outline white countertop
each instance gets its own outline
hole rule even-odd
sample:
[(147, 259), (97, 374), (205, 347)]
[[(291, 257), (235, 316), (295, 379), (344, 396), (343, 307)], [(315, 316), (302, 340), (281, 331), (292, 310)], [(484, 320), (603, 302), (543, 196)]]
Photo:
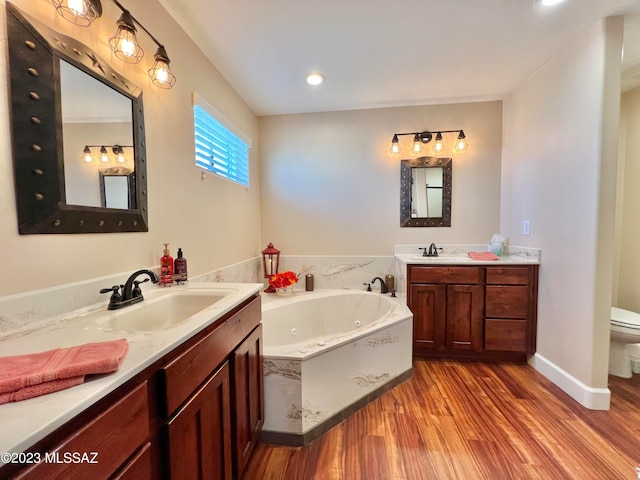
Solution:
[[(80, 385), (54, 393), (17, 402), (0, 405), (0, 453), (7, 452), (17, 453), (22, 452), (136, 375), (157, 360), (196, 334), (263, 288), (263, 284), (221, 283), (189, 283), (169, 288), (157, 288), (144, 290), (145, 301), (180, 291), (195, 291), (201, 289), (220, 291), (227, 294), (224, 298), (173, 327), (150, 332), (131, 333), (103, 327), (104, 314), (113, 315), (136, 307), (144, 302), (107, 314), (107, 303), (73, 312), (68, 315), (5, 333), (0, 335), (0, 356), (19, 355), (84, 344), (126, 338), (129, 343), (129, 351), (120, 369), (113, 373), (94, 377)], [(0, 456), (0, 467), (5, 463)], [(100, 315), (101, 321), (95, 321)]]
[(525, 265), (540, 264), (537, 259), (515, 255), (497, 257), (497, 260), (476, 260), (472, 259), (466, 254), (442, 254), (436, 257), (424, 257), (419, 254), (396, 254), (395, 257), (401, 262), (407, 264), (445, 265), (466, 266), (491, 265), (516, 265), (521, 264)]

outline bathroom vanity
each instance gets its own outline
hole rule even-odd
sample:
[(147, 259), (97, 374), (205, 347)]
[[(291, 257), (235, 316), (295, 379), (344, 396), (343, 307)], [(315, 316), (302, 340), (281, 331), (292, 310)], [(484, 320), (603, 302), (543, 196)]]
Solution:
[(462, 258), (449, 257), (440, 260), (436, 257), (424, 262), (414, 258), (406, 262), (407, 303), (414, 316), (413, 355), (420, 357), (462, 357), (483, 360), (501, 360), (526, 361), (527, 356), (535, 353), (536, 339), (538, 263), (509, 259), (494, 261), (490, 263), (467, 262)]
[[(201, 325), (180, 325), (175, 328), (151, 334), (130, 335), (130, 351), (120, 371), (55, 394), (0, 406), (0, 420), (12, 416), (12, 412), (33, 410), (34, 421), (22, 418), (23, 429), (35, 428), (50, 413), (58, 424), (65, 399), (77, 398), (79, 404), (84, 393), (100, 389), (102, 381), (116, 387), (85, 409), (73, 405), (64, 415), (81, 410), (27, 448), (1, 446), (17, 455), (18, 462), (6, 462), (0, 469), (0, 477), (32, 479), (51, 478), (69, 479), (214, 478), (224, 479), (239, 478), (257, 442), (264, 419), (260, 286), (244, 287), (237, 284), (240, 294), (233, 303), (224, 299), (218, 302), (222, 305), (215, 315), (202, 315), (210, 318)], [(132, 365), (141, 365), (145, 367), (120, 384), (120, 379), (126, 378)], [(185, 340), (162, 350), (169, 338), (176, 336)]]

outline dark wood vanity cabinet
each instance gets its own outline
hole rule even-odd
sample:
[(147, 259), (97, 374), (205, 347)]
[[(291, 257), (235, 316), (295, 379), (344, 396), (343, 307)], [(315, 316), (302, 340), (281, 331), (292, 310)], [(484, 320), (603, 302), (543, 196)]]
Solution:
[(6, 465), (0, 469), (0, 478), (49, 479), (136, 479), (210, 479), (223, 480), (239, 478), (257, 442), (264, 420), (261, 309), (260, 298), (257, 294), (165, 356), (32, 447), (28, 452), (60, 452), (61, 460), (63, 452), (97, 452), (97, 463), (39, 463), (28, 468), (15, 465)]
[(414, 315), (413, 356), (465, 357), (483, 359), (508, 359), (522, 361), (535, 352), (535, 342), (538, 265), (494, 267), (490, 266), (408, 265), (407, 270), (408, 287), (407, 298), (408, 305)]

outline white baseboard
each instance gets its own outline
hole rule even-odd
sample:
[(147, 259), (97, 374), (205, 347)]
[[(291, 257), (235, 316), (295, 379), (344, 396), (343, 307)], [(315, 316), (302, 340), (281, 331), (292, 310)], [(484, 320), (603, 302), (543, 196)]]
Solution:
[(529, 359), (529, 364), (575, 400), (586, 408), (594, 410), (609, 410), (611, 393), (608, 388), (594, 388), (586, 385), (541, 355), (537, 353)]

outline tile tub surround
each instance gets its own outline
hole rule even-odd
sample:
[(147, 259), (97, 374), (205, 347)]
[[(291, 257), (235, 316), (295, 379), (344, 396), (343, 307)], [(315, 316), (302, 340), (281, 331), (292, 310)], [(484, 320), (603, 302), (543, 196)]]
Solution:
[[(412, 365), (411, 345), (412, 339), (412, 314), (401, 300), (385, 296), (391, 303), (391, 310), (379, 321), (374, 321), (366, 331), (355, 331), (340, 335), (335, 338), (327, 337), (325, 346), (318, 346), (316, 342), (305, 342), (302, 354), (299, 347), (285, 346), (268, 346), (266, 339), (269, 333), (265, 332), (264, 363), (265, 417), (262, 439), (266, 442), (293, 445), (306, 445), (348, 416), (410, 376)], [(344, 294), (342, 290), (320, 290), (313, 293), (295, 292), (293, 296), (285, 299), (269, 294), (262, 294), (264, 311), (301, 299)], [(263, 318), (263, 330), (267, 332), (270, 327), (268, 319)]]
[(394, 256), (316, 256), (312, 255), (296, 256), (281, 255), (280, 259), (279, 272), (290, 270), (294, 272), (299, 276), (299, 283), (294, 287), (294, 291), (304, 291), (305, 287), (304, 277), (309, 273), (314, 275), (314, 289), (337, 289), (344, 288), (360, 290), (365, 290), (364, 282), (369, 282), (376, 276), (383, 277), (388, 274), (394, 274)]

